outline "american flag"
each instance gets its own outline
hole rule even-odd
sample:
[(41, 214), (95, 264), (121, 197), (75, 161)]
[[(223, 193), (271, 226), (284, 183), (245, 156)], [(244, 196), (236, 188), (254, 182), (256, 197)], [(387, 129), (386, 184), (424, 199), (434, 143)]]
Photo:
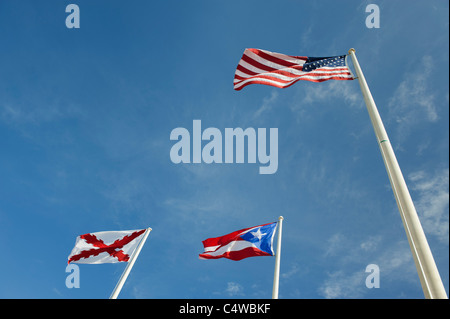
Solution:
[(236, 70), (234, 80), (234, 89), (239, 90), (250, 84), (263, 84), (283, 88), (288, 87), (300, 80), (319, 82), (330, 80), (353, 80), (354, 78), (346, 63), (345, 55), (329, 57), (318, 57), (292, 56), (259, 49), (250, 48), (245, 50)]

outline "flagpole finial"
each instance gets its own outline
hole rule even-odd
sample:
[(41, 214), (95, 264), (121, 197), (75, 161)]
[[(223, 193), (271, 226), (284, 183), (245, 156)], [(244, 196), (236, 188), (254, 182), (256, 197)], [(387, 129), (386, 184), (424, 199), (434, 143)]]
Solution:
[(284, 219), (283, 216), (279, 216), (278, 220), (283, 220)]
[(352, 49), (349, 49), (348, 53), (351, 54), (352, 52), (355, 53), (355, 49), (354, 48), (350, 48)]

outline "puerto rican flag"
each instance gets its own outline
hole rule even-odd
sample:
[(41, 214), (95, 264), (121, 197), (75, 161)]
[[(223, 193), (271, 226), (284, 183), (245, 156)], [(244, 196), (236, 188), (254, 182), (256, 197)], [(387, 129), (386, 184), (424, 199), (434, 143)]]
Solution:
[(77, 237), (76, 240), (75, 246), (68, 258), (68, 263), (98, 264), (107, 263), (128, 262), (134, 251), (142, 239), (146, 229), (142, 229), (140, 230), (112, 231), (108, 231), (84, 234)]
[(263, 256), (274, 256), (273, 247), (273, 237), (277, 226), (277, 222), (273, 222), (236, 231), (226, 235), (214, 238), (210, 238), (203, 241), (204, 253), (198, 255), (200, 259), (211, 259), (226, 258), (237, 261), (248, 257)]

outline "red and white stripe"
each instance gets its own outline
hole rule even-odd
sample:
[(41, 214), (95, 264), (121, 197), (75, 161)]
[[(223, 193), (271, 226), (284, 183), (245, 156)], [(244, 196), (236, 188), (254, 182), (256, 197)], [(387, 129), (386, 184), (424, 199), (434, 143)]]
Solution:
[(198, 255), (200, 259), (211, 259), (226, 258), (237, 261), (252, 256), (273, 256), (256, 247), (254, 244), (241, 238), (240, 236), (252, 230), (269, 224), (267, 224), (257, 226), (243, 229), (242, 229), (220, 237), (206, 239), (202, 242), (204, 247), (204, 253)]
[(319, 82), (330, 80), (352, 80), (353, 77), (348, 67), (322, 67), (309, 72), (303, 72), (303, 66), (309, 57), (303, 56), (292, 56), (259, 49), (250, 48), (245, 50), (236, 70), (234, 80), (234, 89), (239, 90), (250, 84), (261, 84), (284, 88), (288, 87), (300, 80)]

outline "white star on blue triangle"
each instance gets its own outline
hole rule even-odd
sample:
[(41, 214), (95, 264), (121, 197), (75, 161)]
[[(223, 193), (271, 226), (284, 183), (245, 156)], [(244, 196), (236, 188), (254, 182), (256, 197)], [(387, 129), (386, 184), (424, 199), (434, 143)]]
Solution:
[(258, 248), (263, 251), (272, 255), (273, 255), (272, 240), (277, 223), (272, 223), (267, 225), (256, 228), (249, 231), (240, 236), (241, 238), (254, 244)]

